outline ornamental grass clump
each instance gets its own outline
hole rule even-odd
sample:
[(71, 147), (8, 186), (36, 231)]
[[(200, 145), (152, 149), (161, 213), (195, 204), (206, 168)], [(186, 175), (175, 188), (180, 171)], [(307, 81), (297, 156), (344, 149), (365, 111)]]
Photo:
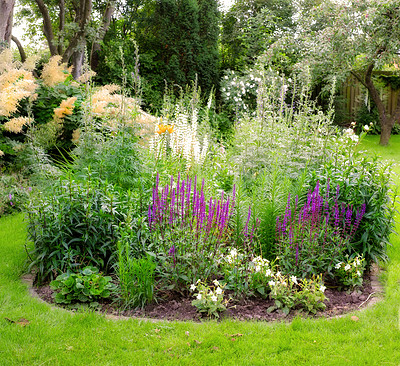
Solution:
[(321, 274), (334, 278), (334, 265), (343, 258), (346, 252), (350, 251), (351, 240), (358, 228), (365, 212), (366, 207), (364, 203), (358, 208), (338, 202), (339, 188), (337, 188), (333, 206), (329, 206), (329, 181), (324, 198), (320, 193), (319, 181), (313, 191), (309, 191), (304, 205), (300, 207), (297, 195), (293, 208), (289, 196), (286, 211), (283, 217), (277, 217), (276, 223), (279, 263), (283, 271), (303, 278)]

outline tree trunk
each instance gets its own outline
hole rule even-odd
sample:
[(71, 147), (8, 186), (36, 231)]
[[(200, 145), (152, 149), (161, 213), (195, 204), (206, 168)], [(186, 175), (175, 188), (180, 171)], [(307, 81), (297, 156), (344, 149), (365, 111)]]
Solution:
[(389, 119), (387, 118), (385, 118), (385, 120), (380, 119), (381, 128), (381, 132), (379, 144), (384, 146), (387, 145), (388, 145), (391, 134), (392, 128), (393, 127), (391, 124)]
[(51, 56), (58, 55), (58, 50), (56, 45), (55, 44), (54, 34), (53, 31), (52, 24), (48, 9), (47, 8), (43, 0), (35, 0), (38, 6), (39, 10), (42, 15), (43, 19), (43, 32), (47, 40)]
[(13, 22), (13, 14), (14, 10), (15, 0), (0, 0), (0, 51), (2, 48), (2, 43), (7, 44), (4, 46), (9, 46), (11, 41)]
[(73, 78), (76, 80), (82, 75), (82, 69), (84, 61), (84, 49), (80, 49), (76, 51), (72, 55), (71, 59), (71, 63), (73, 67), (72, 74)]
[(115, 7), (114, 1), (111, 1), (108, 5), (105, 11), (103, 18), (103, 22), (101, 27), (99, 31), (97, 39), (94, 41), (90, 57), (90, 65), (92, 70), (96, 71), (98, 67), (99, 61), (99, 55), (101, 48), (100, 44), (103, 40), (106, 33), (110, 25), (112, 15), (114, 11)]

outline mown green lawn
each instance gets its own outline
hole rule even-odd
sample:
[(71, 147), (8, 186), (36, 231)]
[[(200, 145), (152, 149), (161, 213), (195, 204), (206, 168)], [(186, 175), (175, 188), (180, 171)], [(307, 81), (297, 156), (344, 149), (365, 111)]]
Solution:
[[(290, 323), (274, 323), (225, 321), (219, 322), (209, 321), (199, 324), (184, 322), (156, 322), (136, 320), (108, 320), (104, 316), (89, 312), (72, 313), (51, 307), (30, 296), (26, 286), (20, 279), (26, 258), (24, 246), (26, 234), (22, 215), (1, 218), (0, 224), (0, 365), (166, 365), (171, 364), (186, 365), (400, 365), (400, 242), (398, 236), (392, 235), (393, 246), (389, 249), (390, 262), (386, 264), (382, 278), (385, 288), (385, 299), (373, 307), (357, 313), (358, 321), (353, 321), (350, 314), (338, 319), (296, 319)], [(388, 147), (377, 146), (377, 137), (369, 137), (362, 143), (364, 148), (400, 163), (400, 137), (393, 136)], [(21, 317), (30, 322), (24, 326), (8, 320), (18, 321)], [(399, 165), (395, 170), (400, 173)]]

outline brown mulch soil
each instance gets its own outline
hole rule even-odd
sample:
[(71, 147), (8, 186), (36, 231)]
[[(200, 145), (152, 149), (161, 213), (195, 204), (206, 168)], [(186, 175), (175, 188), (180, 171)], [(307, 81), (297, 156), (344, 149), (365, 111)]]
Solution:
[[(116, 305), (106, 301), (100, 304), (102, 312), (113, 317), (116, 316), (135, 317), (168, 320), (191, 321), (201, 321), (202, 317), (191, 304), (192, 298), (182, 298), (175, 294), (169, 294), (168, 299), (148, 305), (142, 310), (122, 310), (117, 308)], [(376, 291), (371, 284), (372, 276), (368, 276), (364, 281), (363, 287), (353, 292), (338, 291), (337, 289), (327, 288), (325, 294), (329, 300), (325, 301), (326, 309), (317, 313), (316, 317), (334, 317), (360, 308), (367, 305), (372, 294)], [(276, 320), (289, 320), (298, 315), (307, 316), (300, 311), (293, 311), (287, 316), (280, 311), (267, 312), (268, 308), (274, 305), (274, 301), (257, 298), (249, 298), (236, 302), (230, 301), (227, 306), (227, 310), (220, 318), (230, 318), (240, 320), (273, 321)], [(54, 303), (53, 292), (50, 287), (48, 285), (33, 289), (36, 295), (48, 303)]]

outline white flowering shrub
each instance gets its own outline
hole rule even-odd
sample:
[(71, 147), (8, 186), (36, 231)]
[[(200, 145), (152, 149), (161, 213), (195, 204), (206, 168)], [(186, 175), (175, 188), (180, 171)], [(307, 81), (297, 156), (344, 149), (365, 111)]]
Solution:
[(256, 70), (252, 69), (241, 74), (231, 70), (227, 70), (224, 76), (221, 80), (221, 94), (227, 110), (232, 114), (238, 117), (244, 113), (249, 113), (254, 112), (256, 104), (258, 86), (262, 80)]
[(336, 277), (340, 284), (347, 288), (353, 288), (361, 286), (363, 282), (363, 276), (365, 268), (365, 259), (361, 256), (357, 256), (351, 260), (336, 263), (335, 268), (335, 273)]
[(190, 292), (196, 292), (192, 295), (196, 298), (192, 301), (192, 305), (195, 306), (200, 313), (206, 313), (207, 317), (212, 317), (219, 318), (219, 313), (220, 313), (226, 310), (226, 305), (228, 301), (224, 299), (224, 285), (217, 280), (213, 280), (213, 285), (210, 286), (203, 282), (199, 279), (196, 283), (190, 286)]
[(275, 305), (267, 309), (270, 312), (280, 308), (285, 314), (289, 313), (291, 309), (300, 308), (306, 311), (314, 314), (319, 310), (323, 310), (325, 306), (324, 302), (326, 298), (324, 294), (326, 288), (324, 285), (320, 276), (314, 277), (310, 279), (298, 279), (297, 277), (289, 275), (284, 275), (279, 271), (274, 274), (269, 282), (269, 284), (271, 291), (269, 297), (275, 301)]

